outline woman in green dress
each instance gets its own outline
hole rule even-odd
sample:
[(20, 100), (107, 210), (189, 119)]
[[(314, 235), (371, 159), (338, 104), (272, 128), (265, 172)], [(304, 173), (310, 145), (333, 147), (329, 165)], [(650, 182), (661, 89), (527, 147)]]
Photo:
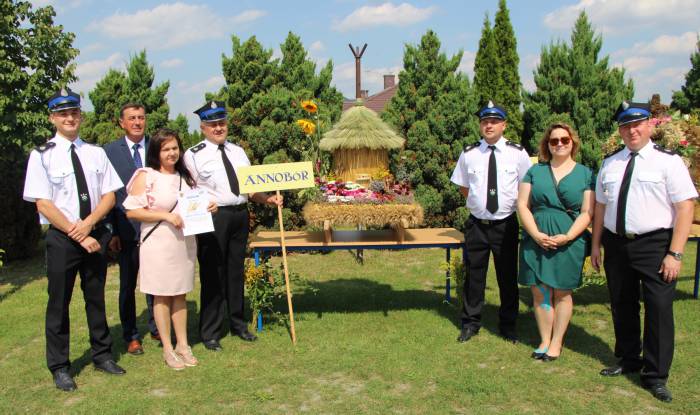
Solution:
[(574, 130), (566, 124), (558, 123), (549, 127), (540, 142), (539, 153), (541, 162), (531, 167), (520, 184), (517, 210), (525, 232), (522, 239), (518, 280), (520, 284), (530, 286), (534, 301), (534, 312), (541, 338), (539, 346), (532, 354), (533, 358), (552, 361), (558, 358), (561, 352), (564, 335), (571, 318), (573, 306), (572, 290), (580, 286), (582, 270), (586, 254), (587, 229), (592, 219), (595, 198), (593, 192), (596, 178), (589, 168), (577, 163), (574, 159), (581, 144)]

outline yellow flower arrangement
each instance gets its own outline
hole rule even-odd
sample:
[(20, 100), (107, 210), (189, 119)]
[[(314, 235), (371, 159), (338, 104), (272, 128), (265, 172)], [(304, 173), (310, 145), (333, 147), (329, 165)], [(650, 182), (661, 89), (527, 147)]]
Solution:
[(303, 131), (306, 135), (313, 135), (316, 129), (316, 125), (312, 121), (305, 119), (299, 119), (301, 120), (297, 120), (297, 124)]
[(306, 100), (301, 102), (301, 105), (304, 110), (312, 114), (317, 112), (318, 108), (316, 104), (311, 100)]

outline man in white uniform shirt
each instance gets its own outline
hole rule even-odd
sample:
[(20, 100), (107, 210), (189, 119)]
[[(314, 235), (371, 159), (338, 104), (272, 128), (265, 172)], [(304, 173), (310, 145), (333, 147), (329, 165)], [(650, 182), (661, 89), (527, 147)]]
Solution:
[[(651, 115), (649, 103), (622, 102), (614, 117), (625, 146), (605, 158), (597, 178), (591, 261), (596, 270), (602, 264), (606, 271), (616, 340), (615, 355), (619, 360), (617, 364), (602, 370), (600, 374), (604, 376), (616, 376), (626, 373), (641, 372), (641, 383), (659, 400), (669, 402), (673, 399), (666, 385), (673, 356), (674, 342), (673, 302), (676, 283), (680, 270), (683, 250), (688, 237), (693, 215), (693, 201), (698, 195), (687, 169), (680, 156), (651, 142), (650, 138), (654, 128), (648, 120)], [(643, 343), (640, 327), (640, 282), (645, 309)], [(605, 253), (604, 261), (600, 248), (602, 243)]]
[(79, 129), (81, 122), (80, 96), (66, 88), (56, 93), (48, 101), (49, 119), (56, 129), (56, 136), (32, 151), (28, 162), (23, 199), (36, 203), (41, 223), (50, 225), (46, 235), (46, 256), (48, 284), (48, 299), (45, 328), (47, 365), (53, 376), (56, 387), (65, 391), (74, 391), (77, 387), (69, 371), (70, 367), (69, 351), (70, 337), (69, 307), (76, 276), (79, 271), (90, 337), (92, 359), (96, 369), (111, 374), (125, 374), (124, 370), (115, 363), (111, 354), (112, 341), (106, 321), (104, 295), (107, 263), (105, 253), (111, 234), (104, 219), (115, 203), (114, 191), (123, 186), (102, 148), (86, 143), (79, 138)]
[(517, 343), (516, 324), (519, 302), (517, 280), (517, 265), (519, 230), (518, 218), (515, 214), (519, 183), (532, 164), (527, 153), (520, 145), (506, 140), (502, 135), (506, 128), (506, 111), (490, 101), (476, 113), (480, 120), (481, 142), (466, 148), (460, 156), (450, 181), (460, 186), (460, 191), (466, 198), (466, 205), (470, 212), (465, 231), (468, 275), (465, 279), (462, 296), (461, 329), (458, 341), (465, 342), (478, 333), (481, 327), (481, 314), (484, 303), (486, 280), (490, 253), (493, 252), (500, 297), (499, 322), (499, 333), (508, 341)]
[(197, 235), (198, 257), (200, 268), (201, 294), (200, 335), (207, 350), (218, 351), (222, 349), (219, 339), (225, 335), (224, 323), (228, 324), (231, 332), (246, 341), (254, 341), (258, 338), (250, 332), (244, 314), (244, 263), (249, 227), (247, 203), (248, 199), (273, 206), (282, 204), (282, 198), (261, 193), (240, 194), (234, 168), (251, 165), (242, 147), (227, 141), (228, 130), (225, 104), (220, 101), (210, 101), (196, 111), (201, 121), (200, 127), (205, 139), (185, 152), (184, 160), (196, 181), (198, 187), (206, 189), (218, 206), (217, 212), (213, 214), (214, 232)]

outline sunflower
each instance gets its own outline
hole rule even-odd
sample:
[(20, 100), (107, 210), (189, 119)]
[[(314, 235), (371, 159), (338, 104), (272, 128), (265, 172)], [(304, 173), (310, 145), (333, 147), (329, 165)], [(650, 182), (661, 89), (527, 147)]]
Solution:
[(317, 105), (312, 101), (310, 100), (306, 100), (301, 102), (301, 105), (303, 109), (309, 113), (316, 113), (318, 109)]
[(314, 123), (306, 119), (301, 119), (297, 121), (297, 125), (303, 130), (305, 134), (310, 135), (311, 135), (315, 132), (316, 126)]

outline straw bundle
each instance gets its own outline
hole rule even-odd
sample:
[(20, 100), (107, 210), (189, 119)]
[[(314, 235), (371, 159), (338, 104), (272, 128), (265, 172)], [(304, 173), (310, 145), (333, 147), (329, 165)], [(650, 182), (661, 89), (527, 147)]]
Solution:
[(423, 208), (418, 204), (348, 204), (326, 203), (307, 203), (303, 210), (303, 215), (307, 224), (317, 226), (323, 226), (324, 221), (329, 221), (332, 226), (347, 225), (382, 226), (389, 225), (395, 227), (399, 226), (404, 218), (408, 223), (409, 227), (416, 227), (423, 223)]

